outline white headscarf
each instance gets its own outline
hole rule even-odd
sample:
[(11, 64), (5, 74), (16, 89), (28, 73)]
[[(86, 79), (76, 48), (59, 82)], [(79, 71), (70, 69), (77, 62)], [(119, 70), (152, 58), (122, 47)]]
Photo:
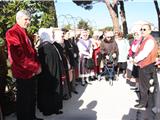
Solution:
[(54, 31), (55, 41), (60, 44), (63, 44), (64, 42), (64, 32), (60, 29)]
[(55, 42), (54, 39), (54, 35), (53, 28), (40, 28), (38, 32), (38, 34), (40, 38), (40, 44), (44, 43), (46, 41), (50, 42), (51, 44)]

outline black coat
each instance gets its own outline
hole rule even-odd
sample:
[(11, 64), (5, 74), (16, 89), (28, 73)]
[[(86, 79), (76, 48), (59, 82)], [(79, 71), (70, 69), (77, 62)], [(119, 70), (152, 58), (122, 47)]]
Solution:
[(48, 115), (56, 113), (59, 109), (62, 109), (62, 90), (63, 92), (61, 78), (63, 70), (62, 69), (62, 60), (60, 60), (60, 57), (54, 45), (48, 42), (44, 42), (46, 43), (41, 44), (38, 49), (39, 58), (40, 64), (41, 62), (42, 71), (40, 75), (39, 74), (38, 87), (38, 94), (37, 99), (38, 103), (38, 107), (40, 110), (44, 115)]
[(64, 41), (65, 45), (65, 49), (67, 54), (69, 58), (70, 65), (73, 67), (77, 66), (78, 64), (79, 55), (79, 51), (77, 46), (75, 42), (74, 44), (74, 41), (71, 39), (67, 40)]

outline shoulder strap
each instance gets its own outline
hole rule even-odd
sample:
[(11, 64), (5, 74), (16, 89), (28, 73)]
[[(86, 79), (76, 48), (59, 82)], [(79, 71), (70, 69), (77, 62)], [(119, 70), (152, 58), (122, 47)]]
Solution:
[(91, 40), (89, 38), (89, 46), (88, 46), (84, 43), (82, 39), (79, 40), (79, 41), (88, 51), (90, 48), (91, 44)]
[(53, 44), (52, 44), (55, 48), (58, 54), (61, 61), (62, 61), (62, 58), (60, 53), (57, 47)]

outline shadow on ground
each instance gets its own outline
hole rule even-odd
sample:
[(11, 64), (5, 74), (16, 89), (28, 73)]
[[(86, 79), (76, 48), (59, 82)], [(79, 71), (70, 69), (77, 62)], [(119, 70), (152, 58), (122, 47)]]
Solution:
[(128, 114), (127, 115), (123, 115), (122, 120), (160, 120), (160, 113), (156, 113), (156, 115), (152, 110), (152, 109), (154, 105), (153, 106), (154, 101), (153, 103), (154, 98), (153, 100), (153, 95), (150, 95), (149, 100), (148, 107), (145, 109), (143, 109), (139, 108), (141, 109), (132, 108), (130, 109)]
[[(79, 109), (79, 106), (77, 109), (76, 107), (74, 111), (70, 111), (67, 113), (62, 114), (64, 115), (59, 116), (55, 116), (55, 120), (97, 120), (97, 112), (93, 110), (96, 106), (97, 105), (97, 101), (91, 101), (87, 106), (87, 107), (83, 109)], [(78, 101), (78, 103), (83, 103), (83, 101)]]

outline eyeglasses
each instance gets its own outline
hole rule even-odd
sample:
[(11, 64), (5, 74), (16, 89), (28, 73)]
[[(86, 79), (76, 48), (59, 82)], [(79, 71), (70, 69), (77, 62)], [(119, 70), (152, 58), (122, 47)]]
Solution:
[(108, 36), (105, 38), (112, 38), (112, 36)]
[(146, 31), (145, 27), (143, 30), (141, 27), (140, 31)]

